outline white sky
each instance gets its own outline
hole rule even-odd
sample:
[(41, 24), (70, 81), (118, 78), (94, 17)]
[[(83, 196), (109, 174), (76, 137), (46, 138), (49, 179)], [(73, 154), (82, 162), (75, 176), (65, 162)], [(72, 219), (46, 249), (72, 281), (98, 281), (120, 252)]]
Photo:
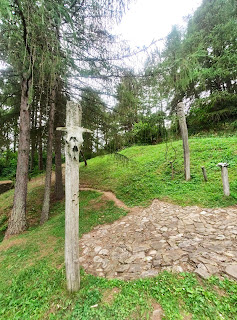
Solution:
[(166, 37), (171, 30), (172, 25), (176, 24), (185, 26), (185, 21), (184, 17), (193, 13), (196, 9), (201, 4), (202, 0), (137, 0), (132, 2), (129, 9), (118, 27), (116, 27), (115, 32), (121, 34), (123, 38), (130, 41), (132, 46), (148, 46), (155, 38), (155, 40)]

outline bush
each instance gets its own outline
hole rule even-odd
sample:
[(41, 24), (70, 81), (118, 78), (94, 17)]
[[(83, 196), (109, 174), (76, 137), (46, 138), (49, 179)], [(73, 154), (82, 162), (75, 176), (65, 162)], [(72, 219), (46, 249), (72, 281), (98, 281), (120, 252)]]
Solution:
[(3, 152), (1, 156), (0, 157), (0, 175), (1, 179), (14, 179), (16, 174), (17, 162), (17, 152), (13, 153), (14, 152)]

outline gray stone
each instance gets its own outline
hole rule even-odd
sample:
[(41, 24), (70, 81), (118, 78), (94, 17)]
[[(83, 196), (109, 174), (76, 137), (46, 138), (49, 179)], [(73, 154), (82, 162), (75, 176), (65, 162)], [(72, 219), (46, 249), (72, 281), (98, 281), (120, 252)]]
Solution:
[(116, 267), (116, 272), (121, 273), (122, 273), (128, 270), (129, 269), (129, 265), (120, 265), (117, 269)]
[(211, 276), (210, 275), (207, 269), (204, 264), (200, 263), (201, 264), (198, 264), (196, 271), (195, 269), (195, 273), (196, 273), (200, 276), (205, 279), (207, 279)]
[(110, 253), (109, 252), (107, 249), (103, 249), (99, 251), (99, 254), (102, 255), (106, 256)]
[(144, 259), (144, 261), (150, 262), (150, 261), (154, 258), (150, 256), (146, 256)]
[(148, 250), (150, 249), (150, 246), (146, 245), (138, 245), (140, 246), (135, 246), (133, 247), (133, 251), (134, 253)]
[(183, 272), (183, 268), (182, 267), (178, 265), (174, 265), (172, 268), (172, 271), (176, 273), (180, 273)]
[(160, 259), (155, 259), (152, 261), (152, 265), (156, 268), (161, 266), (162, 260)]
[(235, 265), (230, 265), (226, 267), (225, 272), (232, 277), (237, 280), (237, 264), (233, 264)]
[(99, 263), (97, 262), (102, 262), (103, 260), (101, 257), (97, 256), (96, 255), (93, 259), (94, 262)]
[(140, 273), (141, 272), (141, 268), (140, 264), (132, 264), (129, 269), (129, 272), (134, 273)]
[(140, 277), (152, 276), (163, 270), (169, 270), (175, 272), (187, 271), (192, 272), (196, 271), (202, 277), (207, 278), (212, 274), (219, 274), (224, 271), (237, 280), (237, 244), (236, 240), (237, 228), (237, 208), (233, 207), (226, 209), (201, 209), (197, 207), (183, 207), (154, 200), (151, 206), (145, 209), (134, 208), (122, 221), (116, 221), (110, 225), (98, 226), (89, 233), (82, 236), (80, 240), (80, 262), (85, 270), (98, 276), (104, 273), (107, 277), (128, 280)]
[(100, 246), (96, 246), (94, 249), (95, 253), (97, 253), (103, 248)]
[(155, 256), (157, 253), (157, 251), (155, 250), (150, 250), (148, 253), (149, 256)]
[(152, 277), (156, 276), (159, 272), (157, 271), (159, 270), (151, 269), (150, 270), (144, 271), (142, 272), (141, 277), (141, 278)]

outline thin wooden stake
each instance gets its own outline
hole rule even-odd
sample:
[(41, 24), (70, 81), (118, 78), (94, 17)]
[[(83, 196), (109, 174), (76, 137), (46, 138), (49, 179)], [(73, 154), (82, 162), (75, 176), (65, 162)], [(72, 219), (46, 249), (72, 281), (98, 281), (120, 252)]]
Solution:
[(221, 167), (221, 171), (223, 186), (224, 195), (227, 196), (231, 195), (230, 194), (230, 190), (228, 176), (228, 163), (218, 163), (217, 166)]
[(207, 177), (206, 170), (204, 166), (200, 167), (202, 168), (203, 176), (206, 183), (207, 181)]
[(173, 162), (171, 160), (170, 162), (172, 175), (172, 181), (174, 178), (174, 173), (173, 166)]

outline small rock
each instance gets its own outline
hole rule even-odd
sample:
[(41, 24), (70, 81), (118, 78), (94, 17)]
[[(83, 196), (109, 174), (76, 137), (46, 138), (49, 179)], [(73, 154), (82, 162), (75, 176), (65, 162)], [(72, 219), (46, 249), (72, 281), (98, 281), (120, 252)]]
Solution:
[(172, 268), (172, 271), (176, 273), (180, 273), (183, 272), (183, 268), (182, 267), (178, 265), (174, 265)]
[(103, 248), (100, 246), (96, 246), (94, 249), (95, 253), (97, 253)]
[(164, 243), (157, 242), (153, 242), (151, 246), (152, 246), (152, 248), (156, 249), (158, 252), (160, 250), (165, 246)]
[(129, 265), (120, 265), (116, 270), (117, 273), (122, 273), (128, 270), (129, 269)]
[(226, 267), (225, 272), (229, 275), (237, 280), (237, 266), (236, 264), (234, 265), (230, 265)]
[(129, 272), (133, 273), (137, 273), (141, 271), (141, 267), (140, 264), (132, 264), (130, 267)]
[(99, 251), (99, 254), (106, 256), (110, 253), (109, 252), (107, 249), (103, 249)]
[(196, 273), (200, 276), (205, 279), (208, 279), (210, 276), (210, 274), (209, 274), (207, 269), (204, 264), (200, 263), (195, 271), (195, 273)]
[(223, 235), (218, 235), (216, 238), (216, 240), (224, 240), (225, 238), (225, 236)]
[(212, 275), (217, 274), (219, 271), (218, 267), (210, 264), (206, 264), (206, 268), (207, 268), (209, 273)]
[(157, 251), (155, 250), (151, 250), (148, 252), (149, 256), (155, 256), (157, 253)]
[(144, 259), (144, 261), (148, 261), (148, 262), (152, 260), (154, 258), (150, 256), (146, 256)]
[(147, 245), (141, 245), (139, 246), (133, 247), (133, 252), (135, 253), (148, 250), (149, 249), (151, 248)]
[(94, 262), (102, 262), (103, 260), (101, 257), (97, 256), (96, 255), (93, 259)]
[(169, 231), (168, 230), (168, 228), (167, 227), (163, 227), (159, 229), (163, 232)]
[(142, 271), (141, 278), (152, 277), (156, 276), (158, 274), (158, 270), (150, 269), (151, 270), (143, 271), (143, 273)]
[(99, 274), (99, 277), (104, 277), (105, 276), (103, 272), (99, 272), (98, 276)]

